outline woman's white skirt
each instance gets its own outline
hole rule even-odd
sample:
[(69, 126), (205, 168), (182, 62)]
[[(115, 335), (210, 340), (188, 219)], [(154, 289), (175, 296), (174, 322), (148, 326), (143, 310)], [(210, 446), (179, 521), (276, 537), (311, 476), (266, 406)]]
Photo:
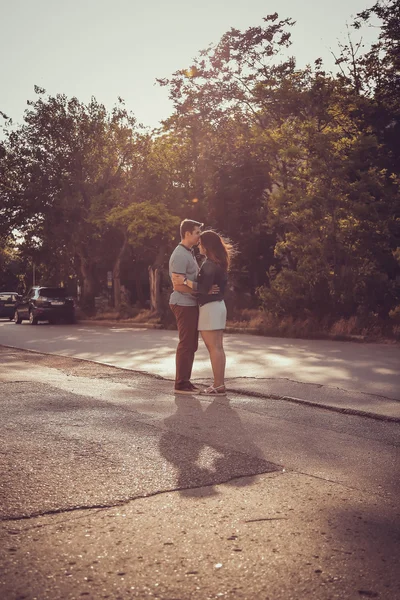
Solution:
[(215, 301), (207, 303), (199, 307), (199, 315), (198, 330), (203, 331), (218, 330), (225, 329), (226, 325), (227, 310), (224, 300), (219, 301)]

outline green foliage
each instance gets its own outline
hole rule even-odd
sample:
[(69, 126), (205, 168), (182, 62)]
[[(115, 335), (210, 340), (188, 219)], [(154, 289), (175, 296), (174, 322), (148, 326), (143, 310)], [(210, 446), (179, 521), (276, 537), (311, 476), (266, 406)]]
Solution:
[(19, 291), (22, 287), (22, 279), (23, 267), (20, 255), (11, 236), (0, 236), (0, 291)]
[(180, 222), (179, 218), (169, 213), (165, 206), (160, 203), (153, 203), (149, 201), (136, 203), (125, 207), (114, 207), (106, 217), (106, 223), (126, 230), (129, 243), (133, 248), (138, 249), (143, 247), (144, 242), (157, 240), (158, 244), (162, 241), (171, 242), (174, 238)]

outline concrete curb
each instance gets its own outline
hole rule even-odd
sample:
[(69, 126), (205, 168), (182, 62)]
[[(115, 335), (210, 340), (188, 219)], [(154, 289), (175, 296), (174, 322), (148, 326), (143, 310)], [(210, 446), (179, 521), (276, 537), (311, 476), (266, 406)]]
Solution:
[[(289, 402), (303, 405), (311, 407), (315, 407), (334, 412), (373, 419), (388, 422), (400, 423), (400, 418), (398, 417), (371, 412), (352, 408), (335, 406), (331, 404), (325, 404), (317, 402), (289, 396), (283, 396), (271, 393), (267, 394), (250, 390), (229, 387), (229, 379), (226, 379), (228, 391), (243, 396), (258, 398), (269, 400), (269, 399)], [(39, 354), (52, 357), (57, 356), (58, 358), (101, 365), (121, 371), (143, 375), (159, 381), (172, 382), (173, 380), (165, 378), (161, 376), (142, 371), (111, 365), (88, 359), (85, 359), (34, 350), (28, 350), (12, 346), (0, 344), (2, 347), (29, 353)], [(204, 395), (203, 399), (208, 398)]]
[(144, 371), (140, 371), (123, 367), (119, 367), (114, 365), (93, 360), (60, 354), (51, 353), (32, 349), (28, 349), (2, 344), (0, 344), (0, 347), (7, 348), (19, 351), (33, 354), (37, 354), (50, 357), (56, 357), (62, 359), (88, 363), (101, 366), (120, 371), (125, 371), (131, 373), (148, 377), (151, 379), (166, 381), (172, 381), (165, 378), (159, 375), (151, 373)]
[(293, 397), (289, 396), (282, 396), (274, 394), (262, 394), (261, 392), (257, 392), (229, 387), (229, 380), (226, 380), (228, 384), (227, 387), (231, 392), (246, 396), (258, 398), (278, 400), (315, 407), (334, 412), (369, 418), (382, 421), (400, 423), (400, 417), (398, 417), (365, 411), (358, 409), (344, 407), (340, 407), (329, 404), (325, 404)]

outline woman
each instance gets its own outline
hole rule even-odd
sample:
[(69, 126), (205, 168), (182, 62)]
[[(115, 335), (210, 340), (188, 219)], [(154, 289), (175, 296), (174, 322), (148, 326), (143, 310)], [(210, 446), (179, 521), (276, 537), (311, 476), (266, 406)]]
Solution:
[[(213, 385), (199, 393), (209, 396), (226, 396), (226, 391), (224, 379), (226, 359), (223, 344), (223, 334), (226, 324), (226, 308), (224, 300), (224, 293), (227, 282), (227, 274), (233, 249), (231, 244), (223, 240), (221, 236), (213, 231), (206, 231), (200, 234), (199, 248), (201, 254), (205, 255), (206, 259), (202, 265), (196, 281), (191, 281), (181, 275), (174, 274), (173, 279), (174, 284), (183, 284), (198, 294), (199, 312), (198, 329), (209, 352), (214, 378)], [(219, 293), (208, 293), (213, 285), (219, 286)]]

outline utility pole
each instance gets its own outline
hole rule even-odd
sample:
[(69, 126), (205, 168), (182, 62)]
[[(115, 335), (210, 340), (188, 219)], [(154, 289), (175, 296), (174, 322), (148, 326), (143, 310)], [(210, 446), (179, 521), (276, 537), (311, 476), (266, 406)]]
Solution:
[(35, 264), (33, 263), (33, 287), (35, 286)]

